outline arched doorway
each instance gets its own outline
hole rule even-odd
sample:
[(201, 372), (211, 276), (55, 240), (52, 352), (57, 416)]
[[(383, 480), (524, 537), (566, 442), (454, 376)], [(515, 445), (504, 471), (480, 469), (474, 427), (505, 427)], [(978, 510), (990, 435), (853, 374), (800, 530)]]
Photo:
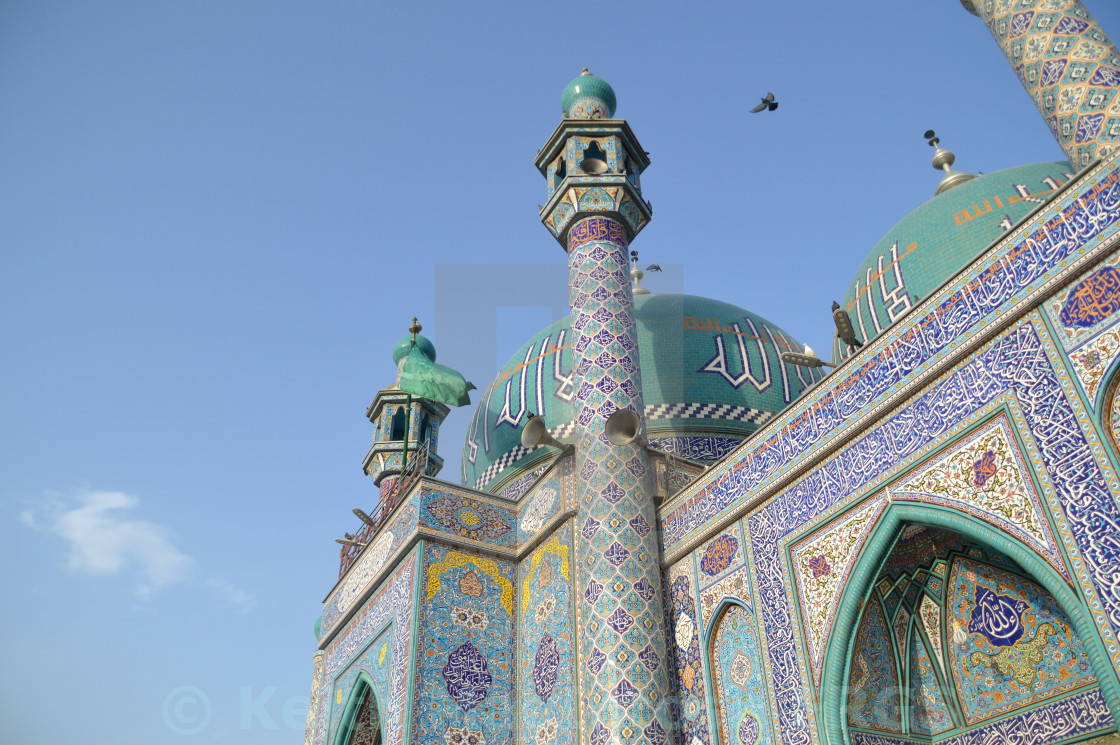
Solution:
[(381, 745), (383, 739), (380, 713), (374, 689), (363, 675), (354, 687), (341, 716), (337, 737), (335, 741), (336, 745)]
[[(931, 741), (973, 731), (997, 719), (1008, 728), (1015, 712), (1030, 712), (1047, 702), (1048, 691), (1056, 705), (1077, 695), (1095, 695), (1096, 718), (1088, 722), (1086, 733), (1099, 734), (1113, 728), (1112, 718), (1120, 709), (1116, 676), (1085, 606), (1056, 571), (1020, 541), (978, 519), (944, 506), (895, 502), (886, 509), (861, 552), (840, 599), (826, 649), (821, 682), (821, 710), (828, 745), (870, 740), (865, 729)], [(911, 551), (914, 567), (902, 567), (895, 553), (904, 532), (937, 531), (943, 544), (936, 552), (920, 546)], [(898, 720), (889, 720), (881, 712), (892, 711), (890, 686), (880, 680), (882, 688), (865, 697), (868, 676), (890, 677), (876, 661), (889, 658), (896, 667), (894, 690)], [(849, 703), (860, 704), (870, 700), (875, 727), (849, 726)], [(860, 633), (877, 638), (878, 657), (857, 650)], [(1005, 686), (1013, 695), (975, 698)], [(876, 616), (878, 629), (862, 630)], [(1034, 691), (1043, 667), (1040, 691)]]

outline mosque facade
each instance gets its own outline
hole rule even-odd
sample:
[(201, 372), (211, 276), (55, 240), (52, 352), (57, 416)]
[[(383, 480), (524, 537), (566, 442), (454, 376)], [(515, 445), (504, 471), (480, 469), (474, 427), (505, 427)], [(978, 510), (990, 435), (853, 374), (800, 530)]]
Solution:
[(457, 483), (440, 478), (439, 428), (457, 398), (415, 388), (415, 374), (454, 383), (417, 325), (393, 350), (399, 379), (377, 394), (367, 413), (375, 433), (363, 466), (377, 488), (375, 508), (346, 523), (339, 571), (318, 619), (305, 745), (835, 745), (1073, 743), (1115, 737), (1120, 716), (1120, 100), (1120, 52), (1078, 0), (961, 0), (987, 26), (1068, 158), (973, 176), (952, 170), (952, 155), (938, 147), (934, 162), (946, 172), (937, 196), (901, 220), (860, 264), (840, 308), (860, 345), (838, 335), (826, 367), (785, 330), (748, 310), (707, 298), (646, 292), (630, 247), (653, 216), (640, 181), (649, 159), (627, 121), (615, 118), (615, 92), (587, 70), (563, 90), (563, 118), (535, 159), (548, 191), (540, 219), (568, 255), (571, 314), (530, 338), (476, 398)]

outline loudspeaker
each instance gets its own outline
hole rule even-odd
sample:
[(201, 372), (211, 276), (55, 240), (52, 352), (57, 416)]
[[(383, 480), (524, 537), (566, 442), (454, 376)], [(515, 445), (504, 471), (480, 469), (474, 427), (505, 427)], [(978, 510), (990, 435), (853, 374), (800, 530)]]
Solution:
[(532, 416), (524, 427), (521, 434), (521, 443), (523, 447), (528, 448), (544, 445), (560, 448), (565, 447), (562, 443), (549, 434), (547, 427), (543, 417), (536, 416)]
[(610, 415), (604, 423), (604, 434), (611, 443), (617, 445), (625, 445), (640, 439), (641, 433), (641, 421), (637, 414), (627, 409), (619, 409)]

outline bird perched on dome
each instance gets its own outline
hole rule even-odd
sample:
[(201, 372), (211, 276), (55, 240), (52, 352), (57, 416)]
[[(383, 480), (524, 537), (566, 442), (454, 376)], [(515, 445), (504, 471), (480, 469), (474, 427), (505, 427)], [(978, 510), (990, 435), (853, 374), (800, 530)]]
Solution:
[(749, 111), (752, 113), (757, 113), (766, 110), (773, 111), (778, 107), (778, 103), (775, 98), (774, 94), (772, 92), (768, 92), (766, 96), (761, 98), (761, 102)]
[(855, 335), (854, 328), (849, 315), (835, 300), (832, 304), (833, 317), (837, 332), (838, 338), (847, 345), (850, 354), (864, 345)]

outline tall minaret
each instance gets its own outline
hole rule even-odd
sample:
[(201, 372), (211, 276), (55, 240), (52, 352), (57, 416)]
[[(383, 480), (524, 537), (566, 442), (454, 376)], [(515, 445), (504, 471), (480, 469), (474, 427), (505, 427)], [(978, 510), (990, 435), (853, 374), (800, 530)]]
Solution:
[(650, 221), (651, 207), (641, 196), (639, 175), (650, 162), (625, 120), (612, 119), (617, 99), (609, 84), (585, 70), (563, 90), (563, 120), (534, 161), (548, 181), (549, 200), (542, 210), (542, 220), (568, 253), (573, 359), (575, 374), (576, 468), (582, 491), (576, 536), (581, 739), (587, 745), (647, 742), (662, 745), (671, 737), (664, 621), (650, 464), (641, 438), (608, 440), (603, 431), (607, 418), (620, 409), (632, 412), (640, 428), (643, 406), (635, 317), (628, 258), (629, 241)]
[(964, 7), (985, 22), (1074, 168), (1083, 168), (1097, 158), (1102, 159), (1120, 147), (1120, 52), (1079, 0), (961, 0)]

